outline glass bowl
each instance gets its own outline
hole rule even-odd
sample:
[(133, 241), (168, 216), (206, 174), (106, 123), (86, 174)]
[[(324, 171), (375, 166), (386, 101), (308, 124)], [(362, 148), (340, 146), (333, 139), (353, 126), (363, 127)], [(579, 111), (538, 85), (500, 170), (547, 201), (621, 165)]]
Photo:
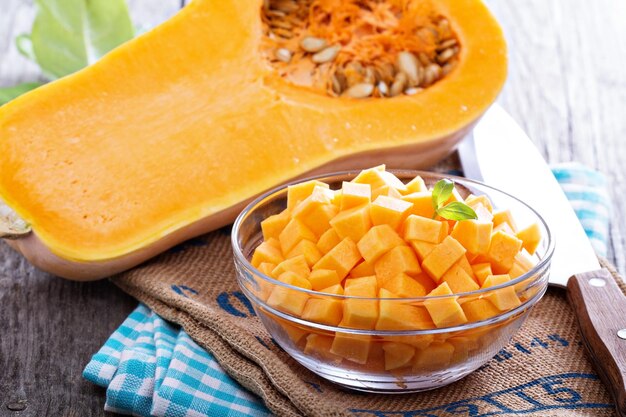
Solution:
[[(240, 214), (233, 226), (232, 241), (238, 283), (268, 331), (280, 346), (298, 362), (321, 377), (345, 387), (361, 391), (381, 393), (408, 393), (438, 388), (460, 379), (484, 364), (503, 348), (521, 326), (532, 308), (545, 293), (554, 245), (550, 232), (544, 220), (529, 206), (512, 196), (481, 183), (457, 177), (426, 172), (404, 171), (390, 171), (405, 182), (420, 174), (429, 187), (442, 178), (452, 178), (463, 198), (469, 194), (489, 196), (495, 209), (508, 208), (520, 224), (538, 223), (542, 233), (542, 240), (535, 254), (536, 265), (528, 272), (506, 283), (486, 289), (446, 296), (393, 299), (370, 298), (325, 294), (296, 287), (276, 280), (260, 272), (250, 262), (254, 250), (263, 240), (260, 222), (271, 215), (281, 212), (287, 205), (287, 186), (282, 186), (265, 194), (254, 201)], [(291, 305), (301, 305), (313, 299), (328, 303), (352, 303), (356, 310), (366, 312), (374, 309), (390, 318), (389, 330), (375, 330), (339, 327), (325, 323), (306, 320), (293, 313), (289, 307), (267, 301), (273, 290)], [(438, 303), (443, 310), (455, 300), (465, 309), (478, 308), (487, 299), (501, 298), (506, 300), (512, 293), (520, 299), (518, 305), (506, 305), (488, 318), (452, 327), (438, 328), (421, 320), (426, 307)], [(332, 190), (340, 188), (343, 181), (351, 181), (359, 172), (344, 172), (302, 180), (318, 179), (329, 184)]]

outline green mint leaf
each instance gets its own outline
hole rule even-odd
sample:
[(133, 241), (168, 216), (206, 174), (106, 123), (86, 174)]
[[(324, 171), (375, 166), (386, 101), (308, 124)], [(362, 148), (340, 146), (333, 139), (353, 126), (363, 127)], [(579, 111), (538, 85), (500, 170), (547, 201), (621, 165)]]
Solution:
[(434, 187), (432, 193), (432, 203), (435, 210), (439, 209), (450, 197), (454, 189), (454, 183), (447, 179), (442, 179), (437, 182)]
[(458, 221), (467, 220), (474, 220), (478, 218), (478, 217), (474, 210), (469, 206), (464, 203), (460, 202), (453, 202), (443, 207), (438, 209), (437, 214), (442, 217), (449, 220), (454, 220)]
[(25, 83), (12, 87), (0, 88), (0, 106), (5, 104), (21, 95), (42, 85), (42, 83), (32, 82), (34, 83)]
[[(125, 0), (36, 0), (37, 13), (30, 36), (32, 44), (32, 54), (46, 76), (52, 79), (66, 76), (95, 62), (112, 49), (133, 38), (134, 30)], [(20, 50), (26, 55), (30, 55), (26, 41), (22, 37)]]

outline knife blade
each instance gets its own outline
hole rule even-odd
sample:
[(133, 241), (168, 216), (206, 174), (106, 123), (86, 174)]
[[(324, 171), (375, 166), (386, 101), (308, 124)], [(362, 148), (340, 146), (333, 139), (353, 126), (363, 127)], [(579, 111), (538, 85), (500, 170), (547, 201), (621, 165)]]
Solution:
[(588, 238), (568, 200), (539, 151), (525, 133), (501, 107), (494, 105), (487, 112), (474, 129), (473, 134), (459, 145), (459, 154), (466, 177), (482, 181), (489, 185), (502, 190), (520, 199), (535, 209), (545, 220), (555, 240), (555, 247), (549, 279), (549, 284), (567, 288), (568, 298), (577, 317), (583, 340), (597, 371), (614, 398), (619, 417), (626, 417), (626, 298), (607, 270), (601, 268)]

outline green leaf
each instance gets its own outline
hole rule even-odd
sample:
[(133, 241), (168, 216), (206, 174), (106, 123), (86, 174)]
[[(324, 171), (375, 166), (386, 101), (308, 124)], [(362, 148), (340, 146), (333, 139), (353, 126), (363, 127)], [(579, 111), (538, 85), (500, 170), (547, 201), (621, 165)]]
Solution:
[(3, 105), (23, 94), (38, 87), (42, 85), (42, 83), (35, 82), (31, 83), (25, 83), (12, 87), (0, 88), (0, 105)]
[(32, 49), (37, 62), (46, 76), (53, 79), (65, 76), (83, 68), (95, 62), (112, 49), (133, 38), (134, 30), (125, 0), (36, 0), (38, 9), (30, 38), (32, 42)]
[(432, 193), (432, 200), (433, 208), (436, 210), (442, 206), (451, 196), (454, 189), (454, 183), (447, 179), (442, 179), (437, 182), (434, 187)]
[(442, 217), (449, 220), (454, 220), (458, 221), (467, 220), (474, 220), (478, 218), (478, 217), (474, 210), (469, 206), (464, 203), (460, 202), (453, 202), (443, 207), (438, 209), (437, 214)]
[(32, 61), (36, 62), (36, 58), (33, 50), (32, 41), (29, 34), (22, 34), (17, 36), (15, 40), (16, 46), (19, 52), (24, 56)]

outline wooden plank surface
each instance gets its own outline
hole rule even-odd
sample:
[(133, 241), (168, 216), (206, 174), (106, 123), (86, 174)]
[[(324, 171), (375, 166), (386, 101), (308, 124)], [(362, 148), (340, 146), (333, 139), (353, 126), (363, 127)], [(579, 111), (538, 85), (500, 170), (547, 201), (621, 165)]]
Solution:
[[(510, 78), (499, 101), (527, 131), (549, 162), (579, 161), (599, 169), (609, 177), (614, 205), (613, 225), (611, 229), (610, 258), (622, 273), (626, 272), (626, 218), (622, 215), (626, 206), (626, 120), (626, 73), (620, 63), (626, 59), (626, 4), (620, 0), (599, 0), (592, 2), (580, 0), (486, 0), (504, 27), (510, 47)], [(0, 244), (0, 399), (0, 416), (88, 416), (111, 415), (103, 412), (104, 391), (84, 381), (80, 373), (90, 357), (135, 306), (135, 302), (106, 281), (88, 284), (71, 283), (36, 271), (4, 244)], [(0, 87), (38, 79), (37, 67), (20, 56), (13, 46), (13, 37), (29, 30), (34, 14), (32, 0), (1, 0), (0, 27)], [(151, 27), (174, 13), (184, 0), (129, 0), (134, 20), (142, 30)], [(10, 411), (24, 406), (22, 411)]]

